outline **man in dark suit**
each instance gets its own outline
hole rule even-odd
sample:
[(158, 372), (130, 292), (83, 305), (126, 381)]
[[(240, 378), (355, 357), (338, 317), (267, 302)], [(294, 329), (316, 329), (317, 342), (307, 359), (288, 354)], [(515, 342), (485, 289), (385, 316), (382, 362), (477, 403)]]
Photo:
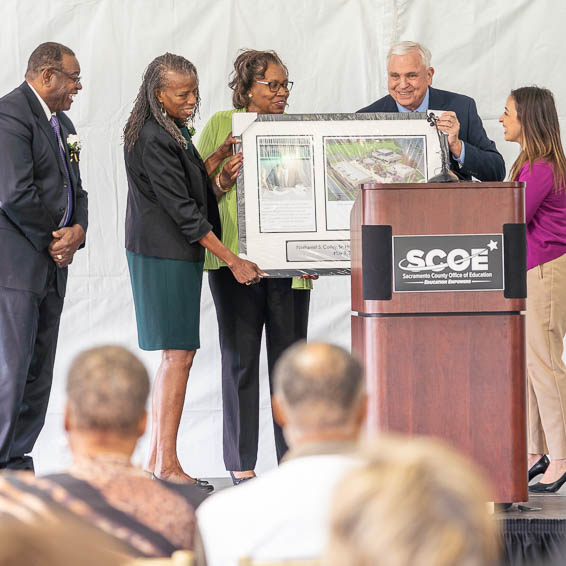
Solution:
[(482, 181), (503, 181), (505, 174), (505, 166), (503, 158), (496, 148), (495, 143), (488, 138), (472, 98), (451, 92), (435, 89), (431, 87), (434, 70), (430, 65), (431, 55), (429, 49), (417, 43), (404, 41), (393, 45), (389, 51), (387, 61), (389, 95), (358, 111), (363, 113), (372, 112), (424, 112), (428, 110), (444, 110), (438, 120), (438, 128), (447, 134), (450, 152), (451, 168), (461, 177), (468, 180), (474, 177)]
[(78, 248), (84, 244), (87, 225), (87, 193), (82, 189), (78, 163), (78, 144), (74, 143), (76, 135), (72, 122), (62, 111), (69, 109), (74, 97), (81, 88), (79, 64), (72, 50), (58, 43), (43, 43), (30, 55), (24, 83), (0, 99), (0, 279), (0, 468), (33, 469), (33, 461), (29, 455), (43, 426), (50, 393), (60, 317), (65, 293), (68, 266)]

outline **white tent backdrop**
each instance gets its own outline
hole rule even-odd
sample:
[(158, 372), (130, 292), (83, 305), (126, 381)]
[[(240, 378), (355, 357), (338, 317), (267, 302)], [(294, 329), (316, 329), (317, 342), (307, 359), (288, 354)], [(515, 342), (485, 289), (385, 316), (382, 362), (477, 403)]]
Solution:
[[(295, 83), (288, 112), (352, 112), (386, 94), (385, 55), (392, 39), (410, 39), (424, 42), (433, 52), (434, 86), (474, 96), (490, 138), (495, 140), (509, 167), (519, 148), (504, 142), (498, 119), (510, 89), (534, 83), (554, 91), (561, 116), (566, 108), (566, 82), (561, 71), (566, 4), (552, 0), (349, 0), (66, 0), (3, 0), (0, 4), (0, 48), (4, 55), (0, 73), (0, 95), (21, 83), (29, 54), (41, 41), (59, 41), (75, 50), (82, 68), (84, 90), (77, 97), (70, 114), (83, 141), (81, 168), (84, 187), (89, 191), (90, 221), (86, 249), (78, 253), (71, 269), (55, 367), (54, 384), (46, 424), (34, 453), (39, 474), (62, 469), (69, 461), (69, 451), (62, 428), (65, 373), (73, 356), (82, 348), (104, 343), (120, 343), (139, 353), (153, 375), (158, 365), (160, 353), (138, 351), (133, 307), (124, 251), (124, 218), (127, 188), (122, 155), (121, 132), (139, 87), (144, 68), (156, 56), (168, 51), (183, 55), (195, 63), (199, 71), (202, 105), (196, 134), (215, 110), (230, 108), (231, 98), (227, 79), (238, 48), (276, 49), (286, 64)], [(197, 476), (224, 476), (221, 445), (222, 423), (219, 351), (215, 313), (205, 276), (202, 301), (201, 344), (191, 375), (179, 438), (179, 454), (186, 471)], [(350, 346), (350, 293), (348, 277), (329, 277), (317, 281), (311, 300), (309, 338)], [(275, 465), (265, 359), (261, 367), (262, 384), (260, 449), (257, 469), (261, 472)], [(135, 456), (140, 464), (147, 444), (143, 441)]]

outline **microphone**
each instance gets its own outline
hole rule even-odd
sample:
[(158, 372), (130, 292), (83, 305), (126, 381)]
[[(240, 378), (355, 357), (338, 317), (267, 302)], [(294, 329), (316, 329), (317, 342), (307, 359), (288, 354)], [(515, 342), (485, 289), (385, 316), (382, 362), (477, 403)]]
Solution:
[(436, 115), (432, 112), (426, 114), (427, 120), (431, 127), (435, 127), (439, 139), (441, 152), (441, 172), (428, 180), (429, 183), (436, 183), (455, 182), (460, 181), (458, 177), (449, 167), (450, 160), (449, 156), (448, 135), (444, 132), (440, 131), (438, 128)]

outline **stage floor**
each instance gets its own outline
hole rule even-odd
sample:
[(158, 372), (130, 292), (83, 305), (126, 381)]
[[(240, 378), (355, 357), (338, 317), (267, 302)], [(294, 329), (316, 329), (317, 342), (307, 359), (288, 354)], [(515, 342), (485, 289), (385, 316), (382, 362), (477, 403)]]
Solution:
[[(519, 504), (515, 503), (509, 511), (499, 512), (495, 513), (496, 517), (508, 519), (547, 519), (566, 520), (566, 489), (562, 489), (560, 493), (554, 494), (541, 495), (529, 494), (529, 501)], [(541, 511), (520, 511), (518, 507), (520, 505), (532, 508), (541, 508)]]
[(233, 486), (232, 481), (230, 477), (214, 477), (212, 478), (209, 477), (205, 478), (200, 478), (207, 481), (214, 486), (215, 490), (211, 493), (216, 493)]

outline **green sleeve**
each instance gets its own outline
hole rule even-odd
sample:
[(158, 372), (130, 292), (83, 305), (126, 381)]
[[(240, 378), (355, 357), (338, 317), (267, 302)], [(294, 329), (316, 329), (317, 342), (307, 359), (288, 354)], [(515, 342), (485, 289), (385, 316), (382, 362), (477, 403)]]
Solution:
[(309, 279), (298, 279), (297, 277), (293, 277), (292, 282), (292, 289), (299, 290), (312, 290), (313, 288), (313, 280)]
[[(204, 162), (222, 143), (231, 130), (231, 120), (233, 111), (220, 111), (213, 115), (206, 124), (199, 138), (197, 145), (197, 149)], [(211, 177), (220, 171), (222, 164), (210, 175)]]

